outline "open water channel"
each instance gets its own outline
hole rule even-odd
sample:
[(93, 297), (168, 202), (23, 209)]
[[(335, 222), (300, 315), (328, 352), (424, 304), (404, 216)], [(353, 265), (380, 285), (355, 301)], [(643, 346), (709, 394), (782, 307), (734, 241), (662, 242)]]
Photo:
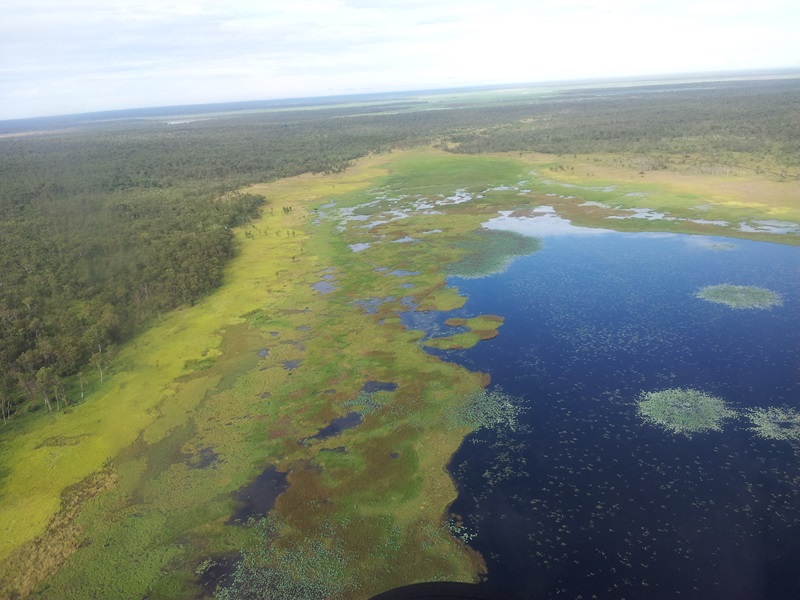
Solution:
[[(800, 450), (790, 442), (759, 438), (745, 415), (748, 408), (800, 408), (800, 248), (778, 244), (673, 234), (625, 233), (575, 227), (544, 209), (538, 217), (518, 220), (503, 216), (486, 226), (521, 231), (543, 238), (543, 250), (515, 260), (504, 272), (480, 279), (451, 278), (448, 282), (469, 298), (464, 308), (444, 314), (407, 313), (406, 323), (441, 335), (448, 317), (496, 314), (506, 318), (499, 335), (468, 350), (431, 352), (474, 370), (491, 373), (491, 387), (509, 393), (523, 409), (518, 428), (481, 429), (467, 438), (450, 465), (460, 493), (452, 508), (454, 529), (487, 559), (489, 585), (529, 598), (723, 599), (798, 598), (800, 582)], [(693, 388), (722, 398), (743, 416), (728, 420), (722, 430), (683, 436), (642, 421), (636, 410), (640, 393), (670, 388)], [(764, 310), (735, 309), (695, 297), (701, 287), (725, 283), (763, 287), (781, 294), (784, 304)]]

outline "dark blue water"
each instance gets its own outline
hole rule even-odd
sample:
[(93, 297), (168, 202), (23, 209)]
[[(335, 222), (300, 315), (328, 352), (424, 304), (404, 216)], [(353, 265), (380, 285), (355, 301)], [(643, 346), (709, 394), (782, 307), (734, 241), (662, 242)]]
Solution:
[[(642, 422), (636, 414), (636, 397), (643, 391), (689, 386), (724, 398), (734, 408), (781, 406), (800, 408), (800, 248), (738, 240), (734, 251), (711, 250), (707, 243), (721, 240), (675, 235), (609, 233), (604, 235), (548, 237), (541, 252), (516, 260), (506, 272), (485, 279), (449, 281), (470, 298), (464, 308), (447, 314), (407, 315), (405, 320), (435, 332), (447, 317), (495, 314), (506, 317), (499, 336), (466, 351), (432, 352), (471, 369), (491, 373), (492, 384), (520, 399), (525, 427), (515, 432), (480, 430), (467, 439), (450, 464), (460, 492), (451, 512), (462, 516), (475, 548), (487, 559), (489, 584), (532, 598), (608, 598), (775, 599), (800, 597), (800, 455), (790, 443), (757, 439), (744, 419), (730, 421), (722, 431), (680, 437)], [(783, 294), (784, 305), (767, 310), (736, 310), (693, 297), (700, 287), (724, 283), (761, 286)]]

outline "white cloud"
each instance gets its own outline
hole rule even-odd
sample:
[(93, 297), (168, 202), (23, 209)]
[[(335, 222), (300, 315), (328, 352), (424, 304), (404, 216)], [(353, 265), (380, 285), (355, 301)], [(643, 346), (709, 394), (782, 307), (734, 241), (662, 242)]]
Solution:
[(0, 118), (152, 105), (269, 98), (459, 85), (710, 70), (800, 66), (800, 3), (781, 0), (745, 1), (677, 0), (670, 3), (638, 0), (538, 0), (497, 0), (493, 3), (464, 0), (355, 0), (229, 1), (0, 0)]

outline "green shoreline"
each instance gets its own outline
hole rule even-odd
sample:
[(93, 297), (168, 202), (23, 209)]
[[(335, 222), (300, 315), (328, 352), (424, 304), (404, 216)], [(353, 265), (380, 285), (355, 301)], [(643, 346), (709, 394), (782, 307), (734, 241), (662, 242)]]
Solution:
[[(394, 221), (388, 217), (393, 194), (437, 199), (461, 189), (474, 193), (524, 179), (533, 165), (506, 157), (471, 157), (422, 149), (365, 159), (342, 175), (301, 176), (248, 189), (265, 195), (272, 206), (292, 206), (293, 211), (267, 215), (236, 232), (238, 255), (227, 268), (223, 286), (196, 305), (173, 312), (121, 350), (106, 382), (68, 413), (42, 416), (34, 429), (21, 424), (2, 440), (4, 502), (0, 510), (0, 557), (7, 573), (0, 580), (0, 594), (36, 592), (42, 598), (86, 597), (86, 590), (103, 597), (201, 597), (209, 592), (196, 583), (206, 561), (233, 555), (257, 541), (253, 529), (225, 524), (237, 504), (231, 495), (271, 466), (287, 473), (289, 488), (278, 498), (273, 513), (282, 525), (277, 545), (279, 557), (336, 538), (342, 566), (329, 583), (346, 597), (364, 597), (396, 585), (439, 578), (471, 581), (484, 569), (481, 557), (449, 533), (444, 520), (457, 491), (444, 467), (474, 424), (453, 425), (450, 415), (468, 405), (490, 378), (437, 359), (421, 347), (422, 332), (404, 329), (396, 313), (407, 309), (400, 299), (409, 296), (420, 310), (453, 310), (467, 301), (445, 283), (445, 269), (475, 250), (460, 243), (500, 210), (539, 206), (545, 200), (582, 225), (651, 229), (671, 222), (609, 222), (597, 207), (581, 207), (571, 198), (553, 198), (538, 189), (525, 197), (500, 191), (448, 207), (440, 214), (412, 214)], [(302, 444), (333, 420), (346, 414), (368, 380), (397, 384), (357, 426), (335, 437)], [(466, 323), (473, 331), (447, 343), (478, 343), (497, 334), (501, 317), (482, 317)], [(367, 210), (374, 226), (338, 218), (334, 212), (369, 201), (382, 189), (388, 198)], [(355, 302), (379, 299), (373, 313)], [(31, 575), (25, 566), (33, 559), (41, 568)], [(323, 292), (312, 287), (322, 281), (332, 284)], [(359, 253), (350, 249), (353, 244), (371, 244)], [(749, 239), (774, 239), (774, 235), (752, 234)]]

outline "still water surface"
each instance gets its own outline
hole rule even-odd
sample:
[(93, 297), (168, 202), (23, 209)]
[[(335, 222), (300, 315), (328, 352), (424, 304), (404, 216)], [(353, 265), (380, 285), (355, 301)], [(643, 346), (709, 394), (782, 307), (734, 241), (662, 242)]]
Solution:
[[(466, 539), (487, 558), (489, 584), (529, 598), (725, 599), (798, 598), (800, 586), (800, 452), (788, 442), (758, 439), (744, 418), (728, 422), (722, 431), (680, 436), (642, 422), (635, 410), (639, 393), (677, 387), (695, 388), (723, 398), (735, 409), (775, 406), (800, 408), (800, 248), (767, 243), (671, 234), (633, 234), (581, 229), (561, 222), (547, 228), (539, 219), (544, 250), (516, 260), (505, 272), (481, 279), (450, 279), (469, 300), (462, 309), (444, 314), (408, 313), (403, 319), (410, 325), (441, 335), (446, 317), (496, 314), (506, 317), (499, 336), (468, 350), (432, 353), (491, 375), (492, 385), (514, 396), (525, 409), (522, 428), (496, 431), (480, 430), (466, 440), (450, 465), (460, 493), (451, 511), (463, 519)], [(766, 310), (736, 310), (694, 297), (701, 287), (724, 283), (761, 286), (782, 294), (784, 305)], [(489, 225), (512, 229), (522, 225), (508, 221)]]

